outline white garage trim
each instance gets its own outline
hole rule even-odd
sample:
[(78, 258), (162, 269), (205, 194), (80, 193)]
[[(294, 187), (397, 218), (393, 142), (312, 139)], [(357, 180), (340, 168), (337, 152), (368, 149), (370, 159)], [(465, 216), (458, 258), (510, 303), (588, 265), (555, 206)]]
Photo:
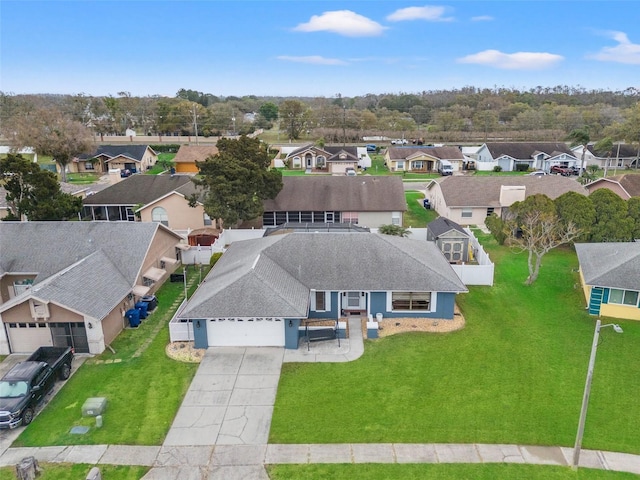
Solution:
[(207, 322), (207, 337), (209, 346), (285, 346), (285, 321), (281, 318), (262, 317), (242, 318), (221, 318), (209, 319)]
[(12, 353), (31, 353), (41, 346), (52, 346), (53, 344), (51, 332), (49, 327), (46, 323), (38, 322), (30, 322), (24, 323), (9, 323), (5, 324), (9, 340)]

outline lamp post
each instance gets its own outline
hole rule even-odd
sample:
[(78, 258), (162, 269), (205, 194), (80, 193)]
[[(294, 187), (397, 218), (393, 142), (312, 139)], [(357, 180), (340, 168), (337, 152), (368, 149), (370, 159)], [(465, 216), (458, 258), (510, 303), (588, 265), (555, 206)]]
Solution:
[(623, 329), (617, 324), (609, 324), (601, 325), (601, 320), (597, 318), (594, 334), (588, 369), (579, 421), (578, 428), (573, 455), (572, 469), (577, 471), (578, 467), (583, 435), (589, 399), (593, 373), (598, 345), (600, 330), (606, 327), (612, 327), (616, 333), (623, 333)]

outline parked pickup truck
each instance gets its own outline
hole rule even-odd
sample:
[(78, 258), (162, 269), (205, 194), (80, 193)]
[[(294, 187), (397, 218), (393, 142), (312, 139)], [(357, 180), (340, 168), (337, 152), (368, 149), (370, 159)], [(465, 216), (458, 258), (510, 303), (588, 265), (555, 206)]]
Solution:
[(8, 371), (0, 381), (0, 429), (15, 428), (21, 425), (28, 425), (33, 419), (36, 406), (40, 403), (53, 387), (57, 379), (65, 380), (69, 378), (74, 353), (71, 347), (40, 347), (24, 361), (18, 363)]

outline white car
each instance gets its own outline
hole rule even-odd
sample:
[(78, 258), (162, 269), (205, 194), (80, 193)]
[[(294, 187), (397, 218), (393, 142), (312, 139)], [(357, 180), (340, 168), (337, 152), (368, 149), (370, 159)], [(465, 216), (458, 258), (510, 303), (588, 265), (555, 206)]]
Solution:
[(391, 140), (391, 144), (396, 145), (404, 145), (408, 143), (408, 141), (407, 140), (403, 138), (404, 139), (397, 139)]
[(357, 174), (357, 172), (352, 168), (347, 168), (345, 171), (345, 175), (350, 176), (356, 176)]

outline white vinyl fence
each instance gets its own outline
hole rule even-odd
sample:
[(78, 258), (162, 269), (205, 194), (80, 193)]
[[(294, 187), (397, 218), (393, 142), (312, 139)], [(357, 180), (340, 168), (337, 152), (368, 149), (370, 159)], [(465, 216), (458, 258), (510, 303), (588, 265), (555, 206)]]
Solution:
[(176, 317), (183, 308), (186, 303), (186, 300), (183, 301), (179, 308), (177, 309), (176, 314), (169, 324), (170, 336), (170, 342), (185, 341), (193, 341), (194, 339), (193, 325), (191, 321), (182, 321), (176, 318)]
[(494, 275), (494, 265), (470, 229), (464, 228), (470, 237), (471, 247), (474, 253), (474, 257), (478, 263), (477, 265), (462, 264), (460, 265), (451, 265), (454, 270), (462, 282), (466, 285), (483, 285), (492, 286)]

